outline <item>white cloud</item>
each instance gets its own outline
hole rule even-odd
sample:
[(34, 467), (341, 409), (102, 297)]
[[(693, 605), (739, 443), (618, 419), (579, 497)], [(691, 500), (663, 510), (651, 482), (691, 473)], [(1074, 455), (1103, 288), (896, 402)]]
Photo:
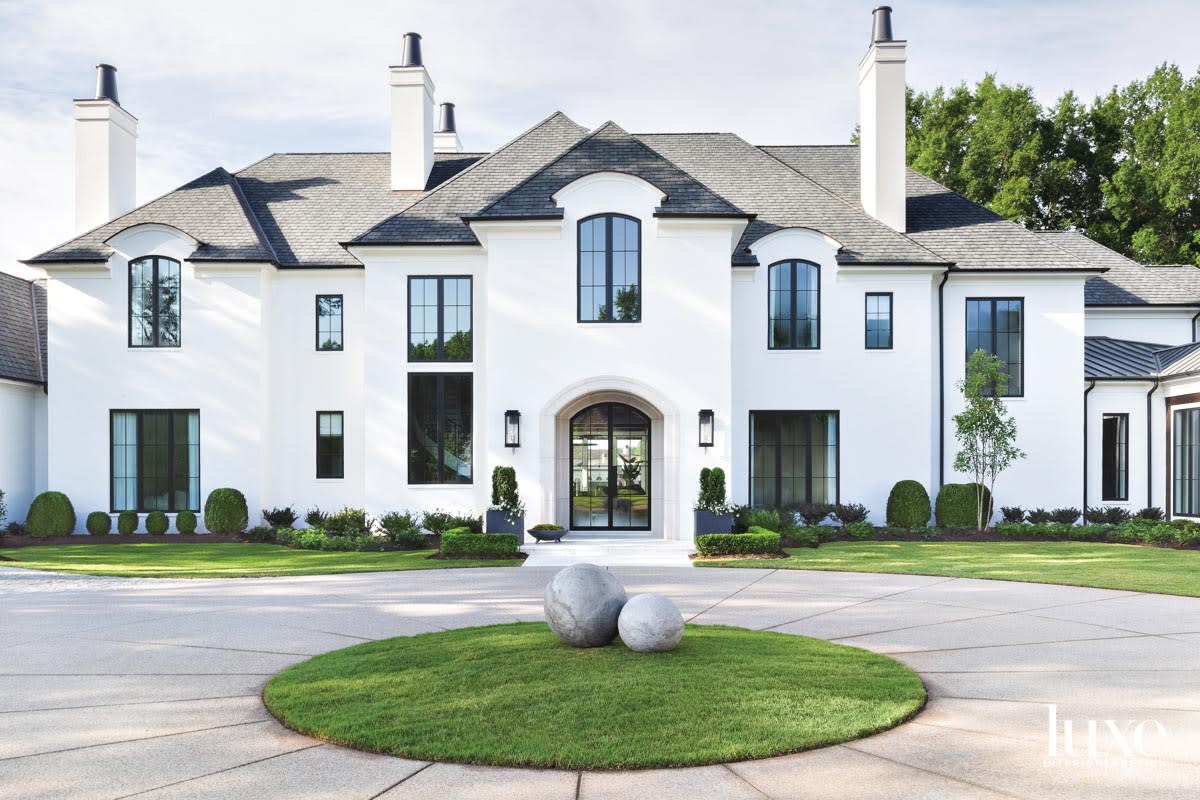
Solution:
[[(867, 43), (873, 2), (664, 0), (514, 1), (413, 0), (327, 3), (313, 0), (212, 0), (202, 3), (0, 0), (0, 76), (0, 269), (57, 243), (73, 233), (71, 98), (91, 94), (95, 61), (117, 63), (122, 102), (140, 119), (139, 200), (152, 198), (214, 167), (239, 168), (271, 152), (294, 150), (382, 150), (387, 140), (387, 65), (399, 59), (402, 32), (420, 30), (427, 62), (441, 97), (457, 102), (460, 131), (468, 149), (492, 149), (558, 108), (590, 127), (610, 118), (631, 131), (731, 130), (758, 144), (846, 142), (857, 116), (856, 67)], [(1072, 87), (1084, 98), (1144, 75), (1159, 62), (1172, 60), (1191, 73), (1198, 67), (1193, 33), (1200, 25), (1200, 5), (1190, 2), (948, 2), (894, 2), (896, 34), (909, 40), (909, 83), (919, 88), (977, 80), (986, 72), (1031, 85), (1045, 103)]]

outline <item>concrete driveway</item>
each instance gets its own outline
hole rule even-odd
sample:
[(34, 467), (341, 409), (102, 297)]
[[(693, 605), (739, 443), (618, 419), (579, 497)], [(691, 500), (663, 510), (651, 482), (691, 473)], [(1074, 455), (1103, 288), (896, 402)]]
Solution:
[[(915, 721), (869, 739), (783, 758), (683, 770), (589, 773), (462, 767), (357, 753), (291, 733), (272, 720), (259, 699), (268, 677), (295, 661), (361, 641), (462, 626), (541, 619), (540, 594), (553, 569), (523, 569), (452, 570), (244, 580), (142, 580), (75, 577), (0, 568), (0, 798), (387, 798), (762, 798), (1195, 798), (1200, 781), (1200, 599), (1065, 587), (929, 577), (753, 570), (615, 568), (630, 590), (667, 593), (693, 621), (770, 629), (836, 640), (892, 655), (921, 673), (929, 689), (930, 705)], [(1049, 757), (1050, 704), (1056, 705), (1056, 758)], [(1087, 731), (1095, 720), (1097, 758), (1087, 758)], [(1064, 726), (1072, 726), (1074, 755), (1065, 753)]]

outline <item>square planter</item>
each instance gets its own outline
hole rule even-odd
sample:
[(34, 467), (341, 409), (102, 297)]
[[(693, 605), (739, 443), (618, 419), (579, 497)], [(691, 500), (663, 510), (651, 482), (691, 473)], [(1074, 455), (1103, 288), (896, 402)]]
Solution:
[(698, 536), (713, 533), (731, 533), (734, 523), (734, 514), (717, 514), (707, 511), (695, 510), (695, 535)]
[(486, 513), (486, 519), (485, 532), (490, 533), (516, 533), (521, 543), (525, 542), (524, 525), (524, 516), (520, 515), (511, 521), (503, 511), (489, 509)]

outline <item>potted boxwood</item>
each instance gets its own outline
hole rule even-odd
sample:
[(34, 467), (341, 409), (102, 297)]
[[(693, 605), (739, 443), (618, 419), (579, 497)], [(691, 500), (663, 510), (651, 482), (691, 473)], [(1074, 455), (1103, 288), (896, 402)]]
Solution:
[(519, 538), (523, 536), (525, 508), (519, 497), (515, 468), (510, 467), (497, 466), (493, 469), (491, 506), (486, 512), (486, 532), (491, 533), (516, 533)]
[(734, 522), (733, 508), (726, 501), (725, 473), (721, 467), (709, 468), (705, 467), (700, 470), (700, 492), (694, 508), (696, 536), (714, 533), (731, 533)]

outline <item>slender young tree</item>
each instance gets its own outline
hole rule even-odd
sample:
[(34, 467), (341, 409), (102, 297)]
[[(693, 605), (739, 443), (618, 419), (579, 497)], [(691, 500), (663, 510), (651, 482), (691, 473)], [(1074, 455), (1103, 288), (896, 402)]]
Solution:
[(1017, 460), (1025, 457), (1025, 453), (1016, 446), (1017, 431), (1015, 423), (1002, 399), (1008, 381), (1003, 362), (997, 357), (977, 349), (969, 358), (966, 369), (966, 377), (957, 383), (967, 407), (955, 417), (956, 437), (962, 449), (955, 456), (953, 467), (956, 471), (973, 475), (975, 479), (977, 530), (983, 530), (992, 514), (992, 497), (997, 476)]

